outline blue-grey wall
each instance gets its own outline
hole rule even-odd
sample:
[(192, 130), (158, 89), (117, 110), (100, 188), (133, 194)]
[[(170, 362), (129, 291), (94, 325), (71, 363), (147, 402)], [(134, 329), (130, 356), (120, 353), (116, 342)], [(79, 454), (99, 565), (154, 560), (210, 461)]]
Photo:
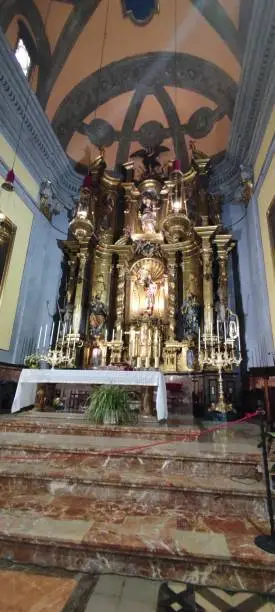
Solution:
[[(258, 212), (257, 193), (251, 199), (247, 207), (243, 204), (233, 203), (226, 203), (223, 208), (223, 221), (237, 241), (237, 251), (235, 258), (238, 268), (240, 295), (236, 296), (236, 303), (242, 309), (239, 314), (243, 317), (245, 345), (242, 349), (247, 351), (247, 362), (248, 368), (258, 366), (273, 365), (272, 356), (267, 354), (274, 350), (268, 298), (263, 253)], [(238, 278), (234, 278), (235, 291), (238, 290)]]

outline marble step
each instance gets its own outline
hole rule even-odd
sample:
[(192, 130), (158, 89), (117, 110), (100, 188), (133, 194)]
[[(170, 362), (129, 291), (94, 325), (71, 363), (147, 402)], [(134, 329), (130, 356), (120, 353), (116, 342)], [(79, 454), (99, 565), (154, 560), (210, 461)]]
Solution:
[(0, 526), (0, 557), (15, 562), (62, 568), (76, 571), (117, 573), (163, 579), (170, 579), (223, 588), (268, 592), (273, 588), (275, 579), (275, 568), (273, 556), (263, 552), (254, 545), (254, 536), (267, 531), (267, 525), (260, 521), (253, 520), (248, 516), (242, 519), (238, 518), (219, 517), (218, 512), (212, 516), (199, 511), (150, 505), (145, 503), (137, 504), (122, 497), (117, 503), (90, 499), (86, 497), (44, 493), (26, 494), (14, 493), (1, 495)]
[(226, 516), (248, 516), (265, 519), (266, 515), (266, 502), (264, 483), (248, 478), (224, 476), (224, 472), (218, 473), (211, 479), (196, 475), (187, 475), (181, 472), (167, 473), (163, 470), (157, 473), (153, 471), (137, 470), (132, 465), (119, 470), (109, 467), (108, 464), (99, 468), (78, 462), (74, 465), (48, 458), (39, 460), (17, 462), (15, 457), (1, 462), (0, 473), (0, 490), (2, 495), (18, 491), (35, 494), (37, 490), (49, 494), (56, 493), (60, 495), (83, 496), (92, 500), (111, 501), (118, 502), (122, 498), (138, 503), (147, 503), (153, 507), (160, 504), (168, 508), (178, 507), (187, 509), (191, 512), (195, 510)]
[[(103, 454), (95, 448), (86, 450), (74, 448), (67, 449), (63, 448), (49, 448), (46, 440), (35, 446), (25, 443), (21, 438), (20, 445), (10, 444), (7, 439), (5, 444), (1, 444), (0, 451), (0, 458), (2, 463), (6, 461), (26, 464), (37, 462), (50, 461), (57, 465), (64, 465), (73, 467), (81, 465), (88, 469), (107, 469), (117, 471), (127, 468), (132, 469), (141, 474), (145, 474), (149, 472), (153, 474), (167, 474), (180, 473), (189, 476), (197, 476), (209, 478), (221, 473), (225, 476), (232, 477), (244, 477), (258, 479), (258, 467), (261, 462), (259, 455), (228, 455), (221, 457), (210, 453), (206, 454), (184, 454), (185, 450), (180, 454), (178, 449), (175, 449), (175, 454), (167, 453), (166, 449), (152, 448), (150, 452), (139, 451), (126, 453), (120, 449), (112, 449), (110, 453)], [(153, 454), (157, 449), (159, 454)]]
[(0, 431), (11, 432), (40, 433), (57, 433), (70, 435), (89, 436), (91, 435), (105, 437), (130, 437), (148, 439), (164, 439), (171, 440), (186, 437), (196, 438), (199, 433), (201, 428), (195, 424), (189, 425), (182, 427), (170, 427), (158, 425), (156, 420), (152, 422), (149, 426), (121, 426), (105, 425), (101, 426), (92, 424), (87, 421), (84, 416), (73, 415), (62, 413), (43, 413), (34, 412), (33, 414), (21, 415), (16, 418), (5, 418), (0, 421)]

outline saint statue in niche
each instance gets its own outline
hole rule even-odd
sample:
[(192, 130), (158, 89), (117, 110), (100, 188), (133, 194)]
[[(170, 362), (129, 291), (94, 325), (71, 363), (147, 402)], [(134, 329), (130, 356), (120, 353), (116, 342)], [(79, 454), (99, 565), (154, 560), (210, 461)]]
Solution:
[(105, 329), (107, 316), (107, 311), (105, 305), (100, 301), (100, 296), (96, 295), (92, 300), (89, 310), (89, 330), (92, 337), (98, 336), (103, 334)]
[(201, 313), (201, 307), (196, 298), (193, 294), (189, 293), (182, 305), (180, 313), (180, 318), (178, 327), (180, 339), (187, 339), (197, 335), (200, 323)]
[(148, 275), (144, 282), (144, 286), (146, 297), (146, 311), (150, 316), (153, 314), (155, 302), (155, 299), (157, 291), (157, 285), (152, 279), (151, 275)]
[(156, 193), (148, 191), (143, 193), (141, 197), (141, 202), (139, 212), (139, 216), (141, 223), (142, 231), (146, 234), (152, 234), (156, 232), (157, 212), (160, 208), (158, 204), (158, 197)]
[(141, 271), (139, 277), (139, 281), (142, 285), (144, 290), (145, 296), (145, 310), (144, 314), (152, 316), (154, 309), (156, 293), (157, 293), (158, 287), (157, 283), (153, 281), (151, 274), (148, 274), (147, 271)]

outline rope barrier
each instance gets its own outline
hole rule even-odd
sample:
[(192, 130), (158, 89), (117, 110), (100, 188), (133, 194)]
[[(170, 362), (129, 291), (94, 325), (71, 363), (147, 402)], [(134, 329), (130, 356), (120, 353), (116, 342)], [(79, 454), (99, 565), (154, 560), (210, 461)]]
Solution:
[[(136, 446), (125, 448), (120, 448), (98, 451), (94, 450), (84, 449), (89, 451), (89, 454), (96, 456), (107, 456), (105, 457), (115, 456), (119, 454), (139, 452), (157, 446), (171, 444), (183, 441), (197, 441), (201, 436), (218, 431), (231, 428), (231, 427), (248, 421), (259, 415), (259, 411), (255, 411), (254, 413), (247, 413), (245, 417), (218, 425), (204, 430), (193, 430), (187, 431), (182, 435), (174, 437), (173, 440), (166, 440), (156, 441), (140, 446)], [(1, 459), (21, 460), (32, 461), (23, 456), (1, 456)], [(51, 452), (49, 448), (46, 453)]]

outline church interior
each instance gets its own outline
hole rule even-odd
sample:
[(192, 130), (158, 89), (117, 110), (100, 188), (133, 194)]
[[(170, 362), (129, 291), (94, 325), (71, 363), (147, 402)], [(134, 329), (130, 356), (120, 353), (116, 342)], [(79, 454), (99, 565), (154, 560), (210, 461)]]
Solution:
[(0, 611), (38, 612), (51, 609), (55, 612), (271, 612), (275, 610), (275, 450), (275, 238), (275, 0), (0, 0), (0, 457)]

